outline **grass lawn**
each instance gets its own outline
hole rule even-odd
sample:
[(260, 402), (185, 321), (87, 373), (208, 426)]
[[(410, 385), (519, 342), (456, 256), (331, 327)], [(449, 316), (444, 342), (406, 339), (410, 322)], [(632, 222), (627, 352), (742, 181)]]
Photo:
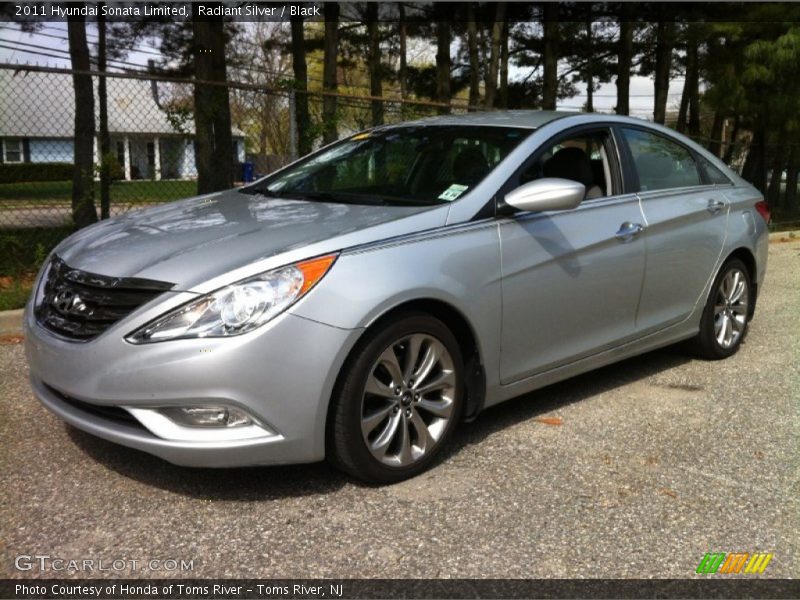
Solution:
[[(23, 307), (30, 294), (34, 277), (44, 259), (53, 247), (73, 231), (71, 226), (52, 227), (23, 227), (0, 230), (0, 311)], [(52, 205), (68, 206), (71, 202), (71, 181), (33, 182), (0, 184), (0, 213), (5, 209), (13, 209)], [(195, 181), (148, 181), (115, 181), (111, 187), (111, 205), (166, 202), (196, 195), (197, 185)], [(96, 189), (96, 202), (99, 206), (99, 183)]]
[(0, 230), (0, 311), (23, 307), (29, 296), (36, 274), (47, 255), (54, 246), (74, 230), (68, 226), (63, 227), (29, 228), (10, 230)]
[(16, 279), (6, 278), (0, 277), (0, 311), (23, 308), (31, 292), (35, 273)]
[[(194, 181), (171, 180), (167, 181), (117, 181), (111, 185), (111, 203), (123, 204), (134, 203), (153, 203), (170, 201), (188, 197), (196, 194), (198, 184)], [(5, 184), (0, 184), (0, 208), (4, 205), (16, 207), (34, 204), (51, 203), (71, 203), (71, 181), (57, 181), (55, 182), (28, 182)], [(99, 203), (99, 182), (95, 192), (96, 203)]]

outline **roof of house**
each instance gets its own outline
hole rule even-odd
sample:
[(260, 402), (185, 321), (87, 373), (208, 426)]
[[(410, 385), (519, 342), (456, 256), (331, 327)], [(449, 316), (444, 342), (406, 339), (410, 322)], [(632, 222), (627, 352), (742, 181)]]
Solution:
[[(15, 71), (2, 69), (0, 75), (0, 137), (54, 137), (73, 138), (75, 103), (72, 77), (68, 74)], [(194, 123), (190, 117), (180, 130), (171, 124), (166, 112), (156, 102), (155, 93), (161, 96), (170, 90), (170, 84), (159, 83), (155, 91), (150, 81), (131, 79), (108, 78), (107, 90), (108, 104), (108, 126), (110, 134), (194, 134)], [(96, 123), (99, 118), (99, 103), (97, 99), (97, 79), (94, 77)], [(234, 127), (232, 131), (235, 137), (243, 137), (244, 133)]]

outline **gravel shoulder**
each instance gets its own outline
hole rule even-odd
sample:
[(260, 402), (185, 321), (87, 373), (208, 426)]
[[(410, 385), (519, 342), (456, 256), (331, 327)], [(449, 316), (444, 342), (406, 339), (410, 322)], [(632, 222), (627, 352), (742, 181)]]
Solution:
[[(323, 465), (227, 470), (189, 470), (95, 438), (66, 426), (36, 403), (29, 390), (22, 346), (12, 341), (0, 347), (0, 577), (59, 577), (87, 574), (14, 570), (15, 556), (41, 554), (65, 558), (139, 561), (137, 569), (112, 573), (134, 576), (258, 577), (526, 578), (551, 577), (692, 577), (705, 552), (773, 552), (765, 577), (797, 578), (800, 553), (800, 410), (800, 242), (771, 244), (767, 277), (746, 343), (735, 357), (721, 362), (699, 361), (674, 348), (650, 353), (535, 392), (486, 411), (476, 422), (462, 426), (444, 462), (424, 476), (382, 489), (357, 484)], [(149, 569), (149, 559), (194, 560), (192, 573)]]

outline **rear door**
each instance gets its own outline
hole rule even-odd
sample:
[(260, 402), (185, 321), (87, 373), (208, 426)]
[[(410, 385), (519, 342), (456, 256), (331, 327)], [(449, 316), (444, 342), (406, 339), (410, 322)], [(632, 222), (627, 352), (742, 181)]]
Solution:
[(700, 163), (703, 159), (673, 138), (640, 128), (626, 126), (619, 129), (625, 142), (646, 223), (644, 238), (647, 254), (643, 288), (636, 321), (638, 333), (643, 334), (677, 323), (689, 316), (714, 272), (724, 244), (727, 229), (728, 205), (722, 187), (713, 185)]
[(644, 241), (641, 235), (643, 219), (635, 193), (624, 193), (615, 143), (609, 128), (595, 128), (571, 132), (552, 140), (534, 154), (504, 188), (504, 193), (526, 182), (546, 175), (546, 162), (564, 148), (581, 148), (588, 157), (593, 180), (586, 189), (595, 188), (578, 208), (570, 211), (533, 213), (519, 212), (499, 220), (502, 266), (502, 315), (501, 383), (510, 383), (592, 354), (631, 338), (635, 333), (635, 317), (642, 281), (645, 259)]

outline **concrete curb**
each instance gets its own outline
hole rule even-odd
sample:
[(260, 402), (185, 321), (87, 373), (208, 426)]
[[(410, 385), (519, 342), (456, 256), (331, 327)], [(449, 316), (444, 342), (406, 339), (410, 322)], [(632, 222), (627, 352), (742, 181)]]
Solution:
[(7, 335), (18, 335), (22, 333), (22, 320), (24, 309), (15, 309), (17, 310), (0, 311), (0, 334)]

